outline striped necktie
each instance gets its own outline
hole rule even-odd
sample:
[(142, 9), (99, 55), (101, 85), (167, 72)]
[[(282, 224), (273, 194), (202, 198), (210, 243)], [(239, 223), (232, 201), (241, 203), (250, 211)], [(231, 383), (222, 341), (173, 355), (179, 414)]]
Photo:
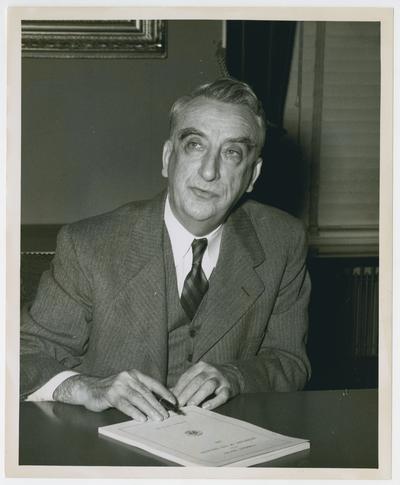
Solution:
[(185, 279), (180, 300), (183, 308), (190, 320), (192, 320), (202, 299), (208, 288), (208, 281), (202, 269), (201, 264), (204, 253), (207, 246), (207, 241), (206, 237), (201, 239), (194, 239), (191, 246), (192, 248), (193, 258), (192, 267)]

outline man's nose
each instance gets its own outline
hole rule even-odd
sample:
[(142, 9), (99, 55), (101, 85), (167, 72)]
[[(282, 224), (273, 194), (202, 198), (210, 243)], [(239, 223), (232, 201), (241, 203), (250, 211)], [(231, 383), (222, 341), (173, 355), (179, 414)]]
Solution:
[(212, 181), (219, 177), (219, 172), (220, 156), (219, 149), (210, 153), (205, 154), (203, 158), (199, 169), (199, 173), (204, 180), (208, 181)]

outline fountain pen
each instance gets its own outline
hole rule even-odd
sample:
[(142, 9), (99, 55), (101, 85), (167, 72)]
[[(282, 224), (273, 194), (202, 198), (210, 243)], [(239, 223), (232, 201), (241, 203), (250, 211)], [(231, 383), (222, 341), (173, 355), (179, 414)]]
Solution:
[(180, 408), (178, 404), (174, 404), (160, 396), (156, 394), (156, 396), (160, 404), (168, 411), (172, 411), (177, 414), (179, 415), (183, 415), (185, 414)]

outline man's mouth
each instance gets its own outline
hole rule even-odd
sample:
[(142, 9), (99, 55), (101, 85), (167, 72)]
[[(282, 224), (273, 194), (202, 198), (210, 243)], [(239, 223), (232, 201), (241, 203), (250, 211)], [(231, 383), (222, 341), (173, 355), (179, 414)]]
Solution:
[(216, 194), (208, 190), (206, 190), (196, 187), (191, 187), (192, 192), (198, 197), (205, 199), (209, 199), (216, 196)]

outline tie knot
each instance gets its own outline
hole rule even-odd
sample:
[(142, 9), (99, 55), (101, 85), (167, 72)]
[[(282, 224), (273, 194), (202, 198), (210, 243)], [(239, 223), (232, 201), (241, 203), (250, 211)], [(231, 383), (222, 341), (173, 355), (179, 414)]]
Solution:
[(192, 246), (193, 260), (193, 265), (196, 264), (201, 263), (201, 262), (203, 255), (208, 243), (207, 238), (203, 238), (199, 239), (194, 239), (191, 246)]

